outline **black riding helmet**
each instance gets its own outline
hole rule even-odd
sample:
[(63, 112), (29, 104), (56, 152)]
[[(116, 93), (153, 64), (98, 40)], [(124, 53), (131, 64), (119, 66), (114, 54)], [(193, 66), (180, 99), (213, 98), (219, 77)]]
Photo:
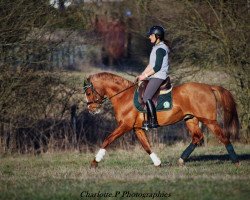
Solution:
[(159, 26), (152, 26), (148, 32), (147, 35), (148, 38), (151, 34), (155, 34), (156, 38), (160, 38), (158, 39), (162, 40), (164, 39), (164, 35), (165, 31), (163, 27)]

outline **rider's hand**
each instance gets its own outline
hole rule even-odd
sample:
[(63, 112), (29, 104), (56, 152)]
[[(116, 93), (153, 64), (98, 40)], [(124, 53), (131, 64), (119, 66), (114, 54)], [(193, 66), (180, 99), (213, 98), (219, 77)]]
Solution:
[(142, 74), (138, 76), (138, 80), (141, 81), (147, 78), (148, 77), (144, 74)]

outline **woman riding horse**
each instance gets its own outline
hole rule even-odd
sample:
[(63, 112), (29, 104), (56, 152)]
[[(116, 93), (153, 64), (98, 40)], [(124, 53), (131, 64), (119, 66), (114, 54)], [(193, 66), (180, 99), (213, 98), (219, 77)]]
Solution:
[[(159, 125), (164, 126), (172, 124), (182, 120), (189, 116), (185, 123), (192, 137), (192, 142), (186, 149), (181, 156), (179, 162), (182, 163), (187, 160), (187, 159), (195, 148), (201, 141), (203, 138), (203, 134), (199, 126), (199, 122), (201, 122), (205, 125), (215, 134), (222, 144), (224, 144), (228, 152), (230, 158), (234, 163), (238, 163), (238, 159), (230, 140), (230, 136), (237, 136), (239, 132), (239, 121), (235, 102), (231, 93), (223, 87), (210, 85), (199, 83), (187, 83), (173, 87), (172, 93), (173, 105), (171, 109), (166, 111), (157, 112)], [(145, 150), (150, 156), (155, 166), (161, 165), (161, 161), (152, 150), (145, 132), (141, 127), (144, 119), (144, 114), (138, 111), (135, 107), (133, 102), (133, 98), (136, 87), (133, 83), (119, 76), (106, 72), (92, 75), (84, 82), (84, 90), (86, 97), (88, 109), (91, 113), (99, 113), (103, 103), (108, 99), (111, 101), (114, 110), (115, 116), (118, 126), (104, 141), (91, 164), (93, 167), (97, 167), (98, 163), (104, 158), (106, 152), (106, 148), (115, 140), (127, 132), (134, 129), (136, 135)], [(221, 107), (223, 110), (223, 126), (220, 125), (217, 120), (217, 108)]]
[(143, 100), (143, 101), (146, 105), (147, 109), (147, 121), (144, 122), (142, 128), (146, 130), (149, 128), (157, 128), (158, 124), (155, 106), (153, 102), (152, 103), (152, 98), (162, 83), (167, 77), (168, 67), (169, 69), (168, 56), (169, 50), (168, 46), (164, 43), (164, 28), (160, 26), (154, 26), (152, 27), (151, 27), (148, 33), (148, 37), (149, 37), (151, 43), (154, 44), (150, 56), (149, 63), (146, 68), (142, 73), (141, 75), (136, 78), (140, 81), (142, 81), (148, 78), (149, 82), (144, 93)]

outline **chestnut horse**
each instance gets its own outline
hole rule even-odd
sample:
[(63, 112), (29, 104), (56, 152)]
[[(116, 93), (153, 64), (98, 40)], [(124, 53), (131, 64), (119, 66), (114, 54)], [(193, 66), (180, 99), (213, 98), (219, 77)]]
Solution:
[[(205, 84), (192, 82), (173, 87), (172, 94), (173, 104), (172, 109), (165, 111), (157, 112), (158, 122), (160, 126), (169, 125), (185, 119), (187, 127), (192, 137), (192, 141), (182, 154), (179, 160), (179, 164), (183, 164), (203, 138), (203, 134), (199, 126), (199, 121), (206, 125), (217, 137), (225, 146), (229, 154), (230, 159), (235, 163), (238, 163), (238, 159), (233, 147), (229, 139), (230, 135), (232, 136), (238, 135), (239, 131), (239, 122), (236, 108), (236, 104), (230, 92), (222, 87), (218, 86), (213, 86)], [(87, 101), (88, 109), (91, 113), (95, 114), (101, 112), (102, 103), (109, 99), (113, 106), (116, 119), (118, 123), (118, 127), (106, 138), (91, 164), (92, 167), (97, 167), (98, 163), (102, 160), (106, 152), (106, 148), (115, 140), (130, 130), (134, 129), (136, 135), (145, 150), (150, 156), (155, 166), (161, 165), (161, 162), (157, 155), (152, 151), (147, 137), (144, 131), (141, 127), (144, 119), (143, 113), (138, 112), (133, 103), (133, 96), (137, 85), (117, 75), (105, 72), (89, 76), (84, 82), (84, 88), (85, 96)], [(224, 124), (222, 128), (217, 121), (217, 106), (219, 105), (223, 108), (224, 116), (223, 114)]]

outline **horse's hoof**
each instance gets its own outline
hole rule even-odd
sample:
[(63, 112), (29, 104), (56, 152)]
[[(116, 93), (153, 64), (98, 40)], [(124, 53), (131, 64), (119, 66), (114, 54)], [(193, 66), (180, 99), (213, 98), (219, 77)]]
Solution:
[(181, 158), (179, 158), (178, 162), (179, 166), (184, 166), (185, 165), (185, 161)]
[(235, 163), (236, 168), (237, 167), (240, 167), (241, 165), (241, 163), (239, 161)]
[(91, 168), (97, 168), (98, 166), (98, 162), (94, 159), (91, 163)]
[(158, 168), (159, 166), (159, 168), (162, 167), (162, 164), (158, 164), (160, 165), (153, 165)]

